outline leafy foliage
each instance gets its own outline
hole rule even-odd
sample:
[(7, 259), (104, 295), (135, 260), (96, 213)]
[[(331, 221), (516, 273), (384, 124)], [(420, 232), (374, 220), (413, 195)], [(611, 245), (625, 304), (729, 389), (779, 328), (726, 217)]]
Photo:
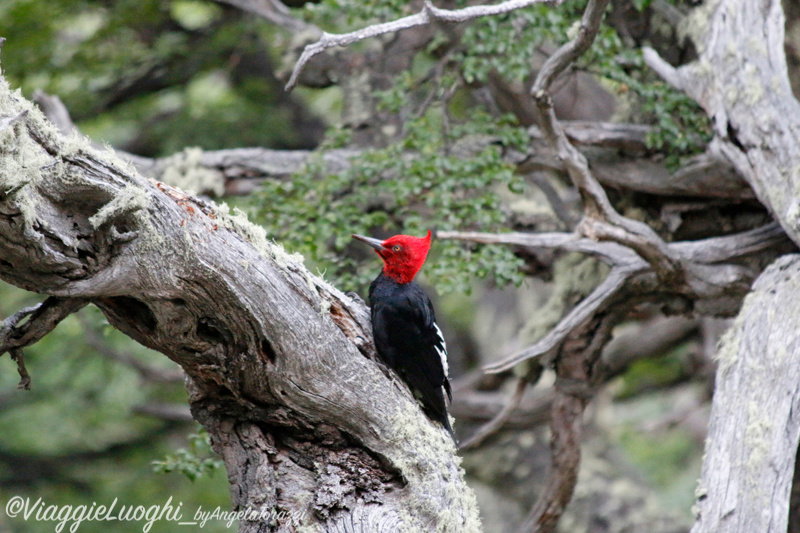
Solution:
[[(438, 106), (407, 122), (405, 137), (386, 148), (368, 150), (345, 172), (327, 175), (320, 155), (290, 181), (268, 182), (258, 197), (260, 218), (273, 238), (306, 255), (342, 287), (349, 290), (362, 289), (377, 270), (373, 261), (364, 266), (345, 250), (351, 241), (350, 233), (380, 234), (403, 233), (422, 235), (428, 229), (479, 229), (485, 231), (500, 231), (505, 220), (501, 210), (498, 189), (521, 191), (523, 183), (501, 156), (504, 148), (522, 148), (528, 138), (508, 117), (498, 121), (483, 113), (475, 113), (470, 122), (449, 125), (445, 110)], [(496, 247), (468, 248), (449, 242), (438, 242), (435, 248), (438, 255), (426, 268), (427, 275), (441, 291), (469, 290), (472, 277), (489, 278), (500, 284), (521, 282), (520, 261), (506, 248)], [(465, 157), (470, 139), (490, 134), (496, 143)], [(392, 106), (395, 95), (386, 95), (386, 106)]]
[[(588, 71), (611, 82), (615, 90), (621, 94), (633, 93), (643, 122), (652, 124), (656, 127), (648, 137), (648, 147), (667, 153), (671, 167), (676, 167), (681, 156), (694, 154), (702, 150), (710, 140), (712, 133), (708, 117), (692, 99), (663, 82), (644, 63), (640, 50), (625, 47), (617, 32), (607, 24), (603, 24), (590, 50), (577, 61), (575, 68)], [(573, 0), (564, 3), (557, 11), (543, 4), (515, 11), (503, 17), (493, 17), (477, 20), (467, 28), (462, 39), (462, 46), (456, 61), (465, 80), (469, 82), (485, 82), (491, 71), (507, 79), (530, 82), (531, 65), (536, 63), (537, 56), (545, 45), (561, 45), (574, 36), (580, 16), (586, 6), (587, 0)], [(646, 3), (640, 2), (637, 9), (643, 9)]]
[(180, 448), (173, 454), (167, 455), (163, 460), (153, 461), (154, 472), (165, 473), (177, 472), (184, 475), (192, 482), (205, 475), (211, 475), (223, 466), (223, 462), (216, 456), (211, 448), (210, 437), (205, 429), (201, 429), (196, 433), (188, 436), (189, 448)]
[[(365, 151), (346, 172), (326, 176), (321, 156), (325, 149), (348, 144), (346, 130), (332, 129), (316, 160), (289, 182), (269, 182), (256, 202), (257, 218), (266, 225), (273, 238), (302, 253), (344, 289), (362, 288), (377, 269), (373, 261), (363, 266), (364, 254), (347, 252), (351, 232), (385, 235), (401, 232), (422, 235), (427, 228), (492, 231), (500, 231), (507, 226), (507, 215), (501, 208), (501, 187), (519, 194), (525, 184), (500, 157), (506, 148), (525, 149), (527, 137), (510, 116), (493, 115), (470, 95), (471, 88), (486, 84), (490, 74), (527, 84), (531, 83), (531, 66), (541, 61), (541, 49), (559, 45), (573, 37), (587, 0), (571, 0), (558, 7), (538, 5), (499, 16), (472, 20), (460, 34), (438, 33), (415, 58), (413, 69), (398, 76), (391, 87), (378, 95), (382, 111), (399, 116), (402, 129), (389, 146)], [(640, 52), (626, 48), (613, 28), (604, 25), (591, 50), (575, 66), (601, 76), (621, 94), (635, 94), (643, 120), (656, 126), (647, 143), (654, 149), (666, 152), (673, 165), (683, 156), (699, 151), (709, 139), (710, 129), (704, 114), (688, 98), (655, 79), (643, 63)], [(424, 270), (440, 291), (469, 290), (472, 278), (490, 279), (500, 285), (521, 282), (520, 261), (505, 247), (472, 247), (440, 241), (434, 248), (438, 253)], [(395, 19), (414, 10), (407, 2), (356, 2), (352, 0), (325, 0), (319, 4), (306, 7), (303, 15), (331, 31), (344, 31), (370, 23)], [(491, 136), (496, 142), (484, 150), (459, 150), (480, 136)]]
[[(2, 51), (4, 76), (15, 86), (20, 86), (27, 95), (37, 89), (56, 94), (62, 99), (84, 133), (143, 155), (168, 155), (191, 145), (209, 149), (252, 145), (307, 148), (316, 144), (303, 136), (303, 128), (314, 121), (286, 104), (288, 98), (274, 77), (266, 43), (272, 40), (276, 29), (265, 22), (243, 15), (237, 10), (202, 1), (122, 0), (110, 3), (99, 0), (9, 0), (0, 3), (0, 34), (7, 39)], [(315, 124), (320, 134), (323, 126)]]

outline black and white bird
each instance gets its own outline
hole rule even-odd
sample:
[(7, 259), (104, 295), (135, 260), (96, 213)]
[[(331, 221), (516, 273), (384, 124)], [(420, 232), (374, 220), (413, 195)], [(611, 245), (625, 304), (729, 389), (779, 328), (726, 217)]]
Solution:
[(356, 235), (352, 237), (374, 248), (385, 264), (383, 270), (370, 286), (369, 293), (374, 340), (378, 355), (383, 362), (397, 373), (410, 389), (428, 418), (440, 424), (455, 438), (449, 419), (444, 394), (452, 401), (451, 390), (448, 374), (447, 349), (443, 334), (436, 322), (434, 309), (429, 297), (413, 280), (425, 262), (431, 243), (431, 231), (426, 236), (422, 238), (405, 235), (397, 235), (385, 240)]

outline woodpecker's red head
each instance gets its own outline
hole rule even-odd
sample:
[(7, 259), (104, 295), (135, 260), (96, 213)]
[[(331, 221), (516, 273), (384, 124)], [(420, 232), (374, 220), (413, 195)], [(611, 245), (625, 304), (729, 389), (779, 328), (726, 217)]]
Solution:
[(397, 235), (385, 240), (381, 240), (353, 234), (353, 238), (363, 242), (375, 249), (384, 262), (384, 274), (398, 283), (407, 283), (411, 282), (424, 263), (430, 248), (431, 238), (430, 229), (426, 237), (420, 238), (407, 235)]

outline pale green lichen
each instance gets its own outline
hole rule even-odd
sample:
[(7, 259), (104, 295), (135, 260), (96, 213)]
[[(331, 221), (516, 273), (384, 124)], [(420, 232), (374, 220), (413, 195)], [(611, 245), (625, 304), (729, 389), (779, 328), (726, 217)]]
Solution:
[[(249, 221), (246, 213), (238, 208), (234, 208), (232, 215), (229, 207), (225, 202), (215, 205), (215, 218), (220, 225), (234, 232), (250, 243), (262, 256), (272, 259), (282, 269), (294, 268), (299, 271), (306, 269), (303, 265), (304, 259), (300, 253), (288, 253), (282, 245), (269, 239), (264, 228)], [(318, 279), (314, 279), (314, 283), (323, 283)]]
[(217, 205), (215, 211), (215, 218), (221, 226), (234, 232), (253, 245), (256, 250), (263, 256), (271, 258), (275, 258), (277, 245), (273, 243), (267, 238), (267, 234), (264, 228), (249, 221), (247, 215), (240, 208), (234, 208), (233, 214), (231, 214), (230, 207), (224, 202)]
[(773, 425), (769, 418), (770, 413), (765, 412), (765, 404), (752, 399), (748, 404), (748, 419), (745, 431), (745, 442), (746, 448), (749, 452), (745, 465), (748, 473), (747, 480), (751, 485), (757, 485), (757, 477), (762, 468), (764, 463), (768, 456), (770, 447), (770, 443), (769, 439)]
[[(393, 437), (396, 441), (398, 453), (390, 459), (400, 470), (408, 482), (407, 489), (411, 491), (409, 505), (401, 515), (404, 525), (402, 532), (431, 532), (428, 521), (432, 520), (436, 525), (435, 531), (445, 533), (476, 533), (482, 531), (476, 498), (473, 492), (463, 481), (464, 473), (450, 436), (442, 429), (434, 426), (421, 415), (418, 408), (411, 403), (405, 402), (390, 421), (395, 429)], [(415, 442), (414, 453), (408, 453), (407, 442)], [(443, 506), (434, 505), (442, 500), (442, 489), (447, 503)]]
[(321, 289), (334, 294), (339, 294), (338, 291), (318, 276), (314, 275), (304, 267), (304, 257), (298, 253), (290, 253), (286, 251), (282, 244), (270, 240), (265, 229), (249, 221), (246, 213), (235, 207), (232, 214), (229, 206), (224, 202), (216, 205), (215, 218), (221, 226), (234, 232), (250, 243), (263, 256), (273, 261), (280, 270), (297, 272), (304, 277), (309, 288), (318, 298), (321, 314), (328, 315), (332, 303), (322, 296)]
[(225, 181), (223, 173), (216, 169), (204, 166), (202, 162), (203, 151), (197, 147), (189, 147), (166, 159), (164, 163), (165, 167), (159, 178), (163, 182), (192, 194), (207, 194), (219, 197), (225, 194)]
[(59, 155), (65, 159), (71, 159), (81, 155), (91, 148), (91, 139), (80, 133), (76, 130), (74, 130), (67, 135), (63, 136), (59, 139)]
[(747, 47), (751, 52), (755, 52), (761, 55), (766, 57), (768, 55), (768, 51), (764, 43), (764, 39), (751, 36), (747, 42)]
[(731, 85), (725, 92), (725, 96), (726, 100), (728, 106), (732, 106), (739, 100), (739, 95), (738, 91), (735, 86)]
[(40, 181), (42, 174), (40, 169), (49, 163), (50, 159), (32, 140), (28, 135), (20, 132), (21, 126), (17, 125), (8, 129), (15, 138), (5, 149), (0, 150), (0, 190), (7, 195), (13, 195), (28, 185), (34, 185)]
[(784, 219), (789, 226), (798, 230), (800, 230), (800, 201), (794, 200), (789, 202), (784, 216)]
[(100, 209), (96, 214), (89, 218), (89, 222), (94, 229), (98, 229), (105, 224), (124, 216), (146, 208), (150, 200), (150, 193), (144, 189), (135, 185), (129, 184), (124, 188), (109, 202)]
[[(733, 369), (739, 360), (740, 340), (741, 329), (743, 322), (743, 312), (740, 311), (732, 326), (721, 336), (718, 342), (715, 355), (712, 358), (717, 362), (719, 372), (724, 376)], [(752, 299), (754, 293), (750, 293), (745, 299), (743, 303), (742, 309), (745, 309), (748, 304)]]
[(131, 175), (139, 173), (138, 171), (133, 163), (128, 159), (117, 154), (114, 148), (110, 145), (106, 143), (103, 143), (103, 148), (95, 150), (94, 155), (101, 161), (123, 174)]
[(715, 71), (713, 66), (707, 57), (703, 57), (691, 64), (692, 74), (696, 77), (703, 79), (710, 77)]
[(756, 66), (751, 64), (747, 64), (744, 69), (743, 73), (747, 82), (743, 94), (744, 101), (748, 106), (752, 106), (759, 102), (764, 97), (764, 90)]
[(696, 499), (700, 499), (705, 497), (706, 495), (707, 497), (707, 489), (701, 482), (701, 480), (698, 480), (698, 484), (696, 488), (695, 487), (694, 495)]
[(320, 304), (320, 315), (326, 316), (329, 314), (331, 306), (331, 302), (324, 298), (318, 289), (318, 278), (311, 274), (310, 270), (304, 269), (304, 271), (306, 282), (310, 290), (318, 297)]
[[(81, 173), (73, 171), (65, 161), (78, 155), (91, 153), (93, 159), (121, 173), (132, 172), (131, 164), (120, 161), (112, 152), (94, 149), (89, 139), (77, 133), (65, 136), (44, 116), (40, 109), (22, 96), (19, 90), (11, 91), (6, 80), (0, 78), (0, 109), (3, 114), (9, 113), (16, 114), (25, 111), (24, 121), (6, 129), (0, 139), (0, 190), (7, 194), (16, 194), (15, 201), (29, 227), (37, 222), (37, 208), (39, 201), (37, 189), (45, 178), (57, 187), (63, 187), (65, 183), (77, 185), (88, 183)], [(129, 185), (89, 220), (95, 228), (120, 215), (137, 211), (147, 204), (147, 195), (143, 189)], [(55, 152), (55, 157), (43, 149)]]
[[(690, 509), (692, 516), (695, 520), (700, 517), (701, 511), (699, 504), (708, 494), (707, 487), (703, 483), (702, 479), (697, 479), (697, 485), (694, 492), (695, 500), (695, 504), (692, 505)], [(706, 456), (704, 451), (703, 458), (703, 464), (705, 464), (705, 458)]]
[(698, 50), (698, 55), (702, 55), (705, 50), (705, 38), (708, 32), (710, 25), (710, 18), (719, 4), (719, 0), (707, 0), (684, 17), (678, 27), (678, 34), (681, 39), (690, 38), (695, 44)]
[(41, 238), (30, 231), (39, 221), (37, 211), (38, 195), (35, 188), (42, 180), (44, 167), (50, 166), (49, 172), (57, 175), (61, 170), (51, 165), (52, 159), (30, 136), (23, 121), (44, 119), (31, 104), (22, 98), (18, 91), (12, 93), (4, 79), (0, 85), (0, 112), (7, 117), (18, 117), (16, 122), (5, 127), (0, 138), (0, 195), (4, 195), (14, 202), (22, 215), (26, 234), (32, 238)]
[(25, 190), (16, 196), (15, 202), (23, 217), (25, 225), (26, 231), (32, 228), (38, 221), (38, 216), (36, 212), (36, 205), (37, 203), (31, 192)]

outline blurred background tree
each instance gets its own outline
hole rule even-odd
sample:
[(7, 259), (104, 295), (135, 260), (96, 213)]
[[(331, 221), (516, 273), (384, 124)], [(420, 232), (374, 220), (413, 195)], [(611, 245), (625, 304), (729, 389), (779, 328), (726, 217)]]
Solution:
[[(226, 201), (250, 214), (291, 251), (298, 251), (336, 286), (363, 294), (380, 266), (373, 255), (350, 247), (349, 233), (422, 233), (427, 229), (466, 231), (570, 231), (580, 217), (580, 202), (559, 163), (543, 146), (528, 88), (544, 60), (573, 35), (587, 1), (571, 0), (558, 7), (536, 6), (458, 26), (428, 26), (368, 41), (344, 51), (329, 51), (308, 66), (293, 94), (282, 89), (300, 48), (324, 30), (338, 33), (419, 11), (420, 2), (329, 0), (304, 4), (297, 2), (261, 17), (228, 4), (196, 0), (139, 1), (6, 0), (0, 7), (4, 76), (28, 97), (38, 90), (60, 98), (80, 132), (134, 156), (133, 161), (159, 180), (173, 179), (193, 192), (214, 194), (192, 181), (203, 168), (219, 181)], [(153, 505), (171, 496), (188, 510), (228, 505), (227, 485), (187, 410), (180, 369), (109, 328), (100, 314), (86, 308), (28, 351), (33, 391), (16, 391), (12, 362), (3, 363), (0, 382), (0, 500), (20, 493), (67, 505), (109, 499)], [(700, 107), (647, 70), (638, 47), (648, 44), (676, 65), (692, 60), (696, 53), (678, 29), (692, 2), (656, 0), (614, 0), (592, 49), (557, 81), (554, 102), (558, 118), (575, 122), (570, 136), (584, 149), (619, 212), (647, 223), (667, 242), (731, 234), (767, 223), (770, 217), (745, 185), (711, 191), (661, 190), (642, 175), (679, 178), (704, 156), (711, 129)], [(610, 371), (588, 412), (580, 481), (561, 531), (684, 531), (690, 522), (714, 376), (713, 350), (726, 323), (714, 317), (664, 318), (665, 302), (645, 302), (624, 315), (603, 355)], [(602, 280), (608, 271), (594, 259), (554, 251), (438, 240), (422, 278), (440, 294), (437, 304), (449, 343), (456, 391), (452, 410), (462, 442), (500, 411), (514, 389), (514, 372), (483, 376), (479, 368), (539, 339)], [(548, 457), (547, 422), (553, 375), (547, 370), (538, 387), (525, 392), (503, 429), (464, 453), (464, 466), (478, 495), (487, 531), (508, 531), (521, 522), (541, 488)], [(35, 301), (35, 297), (5, 285), (0, 286), (0, 319)], [(46, 531), (51, 525), (0, 520), (0, 530)], [(787, 32), (787, 49), (793, 69), (798, 65), (798, 32)], [(787, 1), (788, 28), (800, 24), (800, 10)], [(85, 523), (82, 531), (105, 531), (103, 524)], [(137, 524), (119, 524), (115, 531), (139, 531)], [(773, 250), (757, 261), (762, 266), (776, 254)], [(608, 122), (627, 126), (609, 134)]]

